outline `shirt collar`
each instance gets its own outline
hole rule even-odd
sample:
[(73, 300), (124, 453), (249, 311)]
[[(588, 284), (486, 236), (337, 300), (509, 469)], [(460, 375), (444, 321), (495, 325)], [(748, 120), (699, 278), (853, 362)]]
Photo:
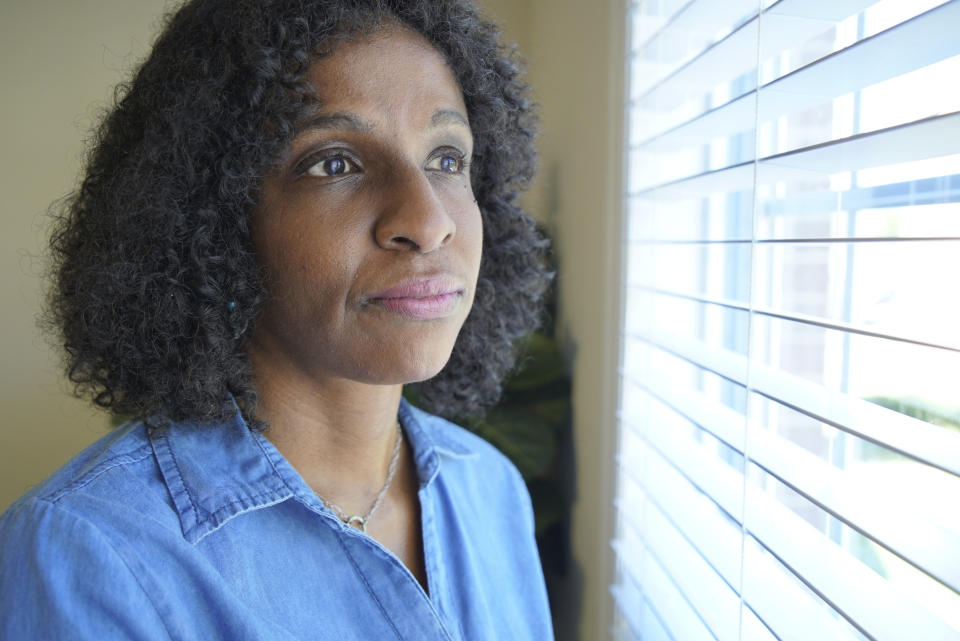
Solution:
[[(232, 418), (221, 422), (180, 421), (151, 431), (150, 440), (160, 470), (180, 519), (184, 537), (193, 545), (242, 513), (263, 508), (294, 498), (317, 510), (326, 509), (296, 471), (262, 434), (250, 429), (238, 410)], [(459, 459), (475, 457), (478, 453), (444, 428), (444, 420), (421, 411), (402, 399), (398, 415), (411, 446), (422, 488), (428, 486), (439, 474), (442, 458)]]
[(401, 399), (398, 417), (405, 430), (405, 434), (411, 444), (420, 482), (422, 487), (429, 485), (440, 471), (440, 456), (455, 459), (471, 458), (477, 455), (476, 451), (454, 437), (454, 431), (445, 427), (445, 420), (425, 412), (408, 403), (405, 399)]

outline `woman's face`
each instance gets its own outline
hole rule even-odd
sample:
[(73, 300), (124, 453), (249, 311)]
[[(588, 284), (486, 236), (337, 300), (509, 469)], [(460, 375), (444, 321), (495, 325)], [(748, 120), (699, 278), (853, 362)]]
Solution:
[(390, 27), (346, 43), (314, 63), (307, 74), (319, 97), (318, 109), (303, 125), (278, 169), (264, 180), (260, 202), (253, 219), (254, 247), (261, 265), (267, 270), (269, 299), (250, 345), (257, 355), (316, 379), (341, 378), (376, 384), (406, 383), (431, 377), (445, 365), (474, 297), (482, 246), (481, 216), (472, 192), (468, 163), (472, 153), (472, 137), (460, 88), (441, 55), (417, 34), (400, 27)]

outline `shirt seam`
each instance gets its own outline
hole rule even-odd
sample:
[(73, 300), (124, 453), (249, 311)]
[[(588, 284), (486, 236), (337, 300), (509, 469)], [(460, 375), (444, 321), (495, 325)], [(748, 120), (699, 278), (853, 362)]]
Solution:
[(337, 542), (341, 547), (354, 570), (375, 603), (397, 639), (402, 641), (403, 637), (400, 633), (389, 614), (380, 601), (353, 557), (348, 548), (340, 538), (336, 537)]
[[(141, 462), (151, 455), (150, 447), (148, 443), (127, 454), (119, 455), (108, 461), (103, 462), (79, 478), (57, 490), (47, 497), (39, 497), (40, 500), (46, 501), (54, 505), (58, 504), (66, 495), (81, 489), (92, 483), (105, 473), (115, 468)], [(120, 460), (122, 456), (125, 460)]]
[(194, 499), (193, 495), (184, 480), (182, 472), (170, 442), (169, 439), (169, 433), (165, 433), (161, 436), (165, 449), (166, 449), (173, 467), (178, 483), (187, 497), (193, 513), (194, 522), (198, 527), (201, 522), (198, 508)]
[[(195, 540), (190, 542), (195, 545), (208, 536), (227, 524), (232, 519), (248, 512), (269, 507), (287, 500), (288, 496), (277, 490), (271, 490), (247, 496), (223, 503), (211, 511), (207, 511), (207, 516), (202, 519), (197, 519), (194, 526), (190, 530), (195, 534)], [(270, 497), (269, 501), (259, 503), (258, 499)], [(211, 521), (215, 521), (214, 525), (209, 525)]]
[(40, 500), (49, 503), (53, 508), (62, 512), (70, 516), (80, 522), (86, 523), (97, 536), (102, 539), (108, 549), (118, 558), (134, 580), (146, 599), (150, 604), (161, 623), (168, 639), (173, 640), (173, 636), (160, 610), (141, 581), (138, 575), (115, 547), (108, 537), (107, 538), (94, 523), (50, 500), (41, 498)]
[[(449, 434), (444, 433), (443, 424), (460, 429), (465, 429), (439, 417), (429, 414), (409, 403), (404, 399), (401, 404), (397, 415), (408, 429), (415, 428), (418, 433), (428, 441), (428, 450), (456, 458), (477, 456), (480, 452), (454, 439), (450, 438)], [(402, 419), (409, 419), (413, 425), (408, 425), (407, 421)]]
[(276, 476), (292, 495), (296, 495), (296, 491), (287, 480), (282, 472), (278, 468), (270, 452), (266, 449), (258, 436), (263, 436), (258, 434), (254, 436), (254, 441), (261, 453), (265, 458)]

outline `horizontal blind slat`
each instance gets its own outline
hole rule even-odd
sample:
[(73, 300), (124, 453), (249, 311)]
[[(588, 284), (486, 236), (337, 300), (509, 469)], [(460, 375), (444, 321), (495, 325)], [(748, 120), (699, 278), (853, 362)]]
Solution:
[[(960, 23), (960, 3), (952, 1), (924, 13), (878, 34), (862, 40), (764, 85), (760, 90), (759, 119), (765, 121), (874, 84), (928, 65), (960, 53), (960, 41), (956, 37), (956, 25)], [(794, 11), (804, 0), (790, 2)], [(776, 13), (776, 6), (769, 11)]]
[(636, 639), (643, 641), (675, 641), (667, 632), (657, 617), (650, 609), (648, 604), (642, 596), (633, 581), (625, 581), (614, 586), (611, 590), (616, 604), (621, 614), (631, 627)]
[[(641, 591), (656, 617), (663, 621), (665, 627), (675, 639), (687, 641), (719, 641), (710, 631), (677, 587), (666, 570), (640, 540), (625, 538), (614, 541), (614, 548), (620, 557), (635, 559), (624, 569), (626, 574)], [(635, 561), (639, 557), (644, 558), (642, 563)], [(636, 568), (640, 569), (640, 574), (635, 574)]]
[(760, 158), (760, 172), (757, 179), (762, 183), (768, 183), (790, 177), (795, 172), (816, 172), (822, 174), (832, 174), (842, 171), (896, 164), (950, 155), (957, 152), (956, 133), (960, 127), (960, 112), (952, 112), (890, 127)]
[[(847, 170), (898, 164), (954, 154), (957, 149), (954, 137), (960, 125), (960, 111), (860, 134), (758, 158), (758, 184), (773, 184), (779, 181), (809, 177), (811, 172), (827, 175)], [(675, 178), (659, 184), (638, 186), (628, 196), (668, 200), (700, 198), (712, 193), (729, 193), (752, 188), (754, 175), (754, 162), (750, 161)]]
[(666, 332), (657, 331), (644, 334), (626, 333), (626, 337), (646, 342), (725, 378), (746, 385), (746, 376), (749, 362), (745, 356), (727, 349), (716, 349), (698, 340), (672, 335)]
[(710, 45), (698, 56), (649, 86), (636, 85), (635, 101), (651, 100), (655, 97), (659, 100), (674, 98), (671, 94), (679, 93), (685, 86), (702, 85), (710, 86), (722, 79), (730, 79), (750, 70), (755, 61), (757, 34), (757, 18), (753, 19), (741, 25), (722, 39)]
[(701, 394), (652, 376), (644, 376), (639, 380), (626, 375), (626, 379), (634, 383), (662, 403), (709, 432), (732, 448), (742, 453), (744, 448), (744, 429), (745, 417), (732, 409), (708, 398)]
[(748, 604), (742, 603), (741, 641), (781, 641), (781, 638), (774, 634), (769, 627)]
[(697, 442), (691, 439), (671, 434), (663, 434), (666, 430), (650, 429), (643, 431), (635, 425), (626, 424), (631, 430), (677, 470), (692, 484), (707, 496), (732, 518), (738, 521), (742, 519), (743, 502), (742, 491), (742, 475), (710, 454), (705, 453)]
[(653, 503), (643, 513), (642, 524), (633, 517), (633, 510), (624, 513), (624, 521), (670, 576), (671, 581), (706, 627), (718, 641), (738, 641), (739, 594), (726, 583)]
[[(869, 535), (895, 553), (947, 584), (957, 586), (958, 568), (956, 562), (944, 564), (938, 555), (937, 550), (960, 549), (957, 533), (938, 526), (928, 517), (922, 517), (910, 506), (888, 496), (880, 499), (873, 496), (870, 487), (851, 487), (849, 479), (798, 448), (776, 442), (764, 432), (756, 429), (751, 432), (751, 458), (817, 503)], [(908, 533), (902, 526), (901, 518), (912, 518), (913, 526)], [(887, 514), (888, 510), (893, 510), (893, 515)], [(668, 492), (665, 484), (662, 491)]]
[[(651, 151), (662, 151), (690, 145), (704, 144), (711, 139), (728, 136), (753, 126), (755, 111), (761, 122), (772, 120), (782, 115), (801, 110), (960, 54), (960, 40), (955, 37), (955, 25), (960, 23), (960, 3), (953, 1), (937, 7), (882, 32), (854, 43), (763, 85), (756, 91), (734, 96), (723, 104), (693, 115), (688, 119), (672, 125), (665, 131), (654, 132), (635, 145)], [(788, 22), (780, 33), (772, 33), (778, 20), (818, 12), (802, 11), (801, 2), (784, 0), (766, 11), (765, 35), (761, 37), (762, 60), (817, 33), (802, 31), (796, 22)], [(646, 94), (629, 105), (629, 109), (643, 112), (642, 104), (656, 94)], [(849, 3), (850, 15), (872, 3), (858, 0)], [(848, 69), (857, 69), (858, 73), (849, 73)]]
[[(942, 550), (960, 550), (960, 533), (951, 531), (939, 525), (929, 516), (921, 514), (904, 498), (887, 495), (877, 495), (871, 485), (858, 484), (850, 472), (841, 472), (818, 457), (757, 425), (752, 425), (749, 431), (749, 451), (750, 459), (806, 498), (848, 524), (854, 527), (908, 562), (955, 590), (960, 592), (960, 556), (943, 559)], [(903, 528), (904, 521), (911, 523), (911, 528)]]
[(648, 29), (645, 37), (638, 37), (634, 34), (632, 50), (636, 50), (647, 47), (654, 39), (661, 37), (664, 32), (673, 27), (683, 14), (703, 0), (675, 0), (670, 2), (665, 2), (658, 6), (659, 11), (653, 15), (642, 14), (636, 7), (632, 12), (636, 17), (658, 22), (660, 27), (653, 29)]
[[(671, 151), (677, 148), (705, 144), (712, 139), (729, 136), (753, 126), (757, 107), (757, 93), (751, 93), (737, 97), (717, 107), (708, 110), (665, 131), (656, 133), (631, 147), (649, 152)], [(635, 107), (638, 112), (640, 107)]]
[(960, 477), (960, 439), (941, 428), (861, 399), (828, 389), (821, 386), (761, 364), (754, 364), (751, 369), (752, 388), (760, 394), (810, 416), (941, 470)]
[(646, 493), (646, 498), (659, 508), (713, 569), (733, 590), (739, 590), (740, 582), (742, 533), (739, 522), (723, 512), (711, 497), (700, 490), (656, 451), (643, 445), (641, 441), (645, 456), (643, 465), (639, 465), (636, 456), (626, 457), (620, 461), (621, 478), (624, 485), (624, 501), (635, 498), (634, 490), (639, 489)]
[(779, 0), (766, 9), (764, 13), (783, 15), (836, 22), (853, 15), (875, 4), (876, 0)]
[(829, 320), (810, 315), (794, 313), (784, 313), (757, 307), (752, 310), (757, 315), (828, 329), (841, 331), (847, 334), (871, 337), (903, 343), (920, 347), (926, 347), (953, 352), (960, 352), (960, 342), (953, 344), (947, 344), (932, 342), (917, 338), (873, 330), (850, 323), (833, 320)]
[(786, 639), (815, 639), (819, 641), (871, 641), (838, 615), (819, 595), (805, 586), (797, 576), (775, 556), (771, 554), (751, 536), (747, 536), (744, 548), (744, 579), (743, 592), (746, 606), (753, 610), (774, 633)]
[[(858, 398), (830, 390), (806, 380), (755, 362), (751, 367), (751, 387), (762, 395), (856, 435), (954, 475), (960, 476), (960, 439), (938, 427)], [(664, 332), (657, 332), (646, 336), (632, 335), (628, 336), (651, 344), (731, 380), (745, 383), (748, 358), (729, 350), (716, 349), (699, 341), (676, 337)]]
[[(872, 497), (873, 486), (848, 487), (849, 475), (840, 474), (803, 450), (770, 436), (755, 425), (751, 432), (751, 457), (791, 486), (887, 547), (892, 551), (955, 589), (960, 585), (960, 566), (956, 561), (943, 563), (937, 550), (960, 549), (960, 540), (957, 533), (938, 526), (930, 516), (921, 517), (909, 504), (888, 494), (881, 501)], [(625, 381), (634, 382), (673, 411), (719, 437), (735, 449), (742, 451), (742, 415), (691, 390), (687, 391), (675, 381), (640, 374), (644, 381), (633, 381), (628, 373)], [(902, 529), (902, 518), (908, 518), (915, 524), (908, 533)], [(897, 517), (887, 516), (888, 510), (893, 510)]]
[(909, 336), (886, 333), (851, 323), (805, 314), (782, 312), (760, 307), (751, 308), (748, 304), (730, 300), (668, 290), (641, 283), (628, 283), (628, 288), (661, 296), (666, 296), (743, 312), (751, 312), (757, 315), (811, 326), (840, 331), (853, 335), (865, 336), (953, 352), (960, 352), (960, 337), (956, 344), (937, 343)]
[(717, 245), (762, 246), (795, 245), (801, 246), (815, 244), (828, 245), (845, 244), (853, 246), (877, 244), (922, 243), (960, 242), (960, 236), (839, 236), (762, 238), (754, 240), (741, 238), (712, 239), (708, 238), (660, 238), (643, 236), (624, 239), (623, 244), (625, 248), (681, 247), (706, 248)]
[(749, 510), (746, 523), (748, 531), (820, 596), (853, 624), (877, 641), (899, 641), (903, 639), (918, 638), (943, 640), (954, 639), (960, 633), (910, 600), (906, 595), (893, 591), (880, 576), (851, 557), (848, 553), (752, 483), (747, 483), (747, 503)]
[(658, 201), (699, 199), (714, 193), (729, 193), (745, 190), (753, 187), (754, 173), (754, 162), (750, 161), (720, 169), (705, 171), (694, 175), (679, 178), (660, 184), (641, 187), (632, 191), (628, 196), (654, 199)]

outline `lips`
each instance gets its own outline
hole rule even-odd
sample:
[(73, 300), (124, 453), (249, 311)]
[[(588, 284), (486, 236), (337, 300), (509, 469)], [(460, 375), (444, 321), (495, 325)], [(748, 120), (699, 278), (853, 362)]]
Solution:
[(454, 311), (464, 292), (463, 288), (449, 278), (420, 278), (402, 282), (368, 298), (369, 303), (391, 312), (416, 319), (428, 320), (446, 317)]

